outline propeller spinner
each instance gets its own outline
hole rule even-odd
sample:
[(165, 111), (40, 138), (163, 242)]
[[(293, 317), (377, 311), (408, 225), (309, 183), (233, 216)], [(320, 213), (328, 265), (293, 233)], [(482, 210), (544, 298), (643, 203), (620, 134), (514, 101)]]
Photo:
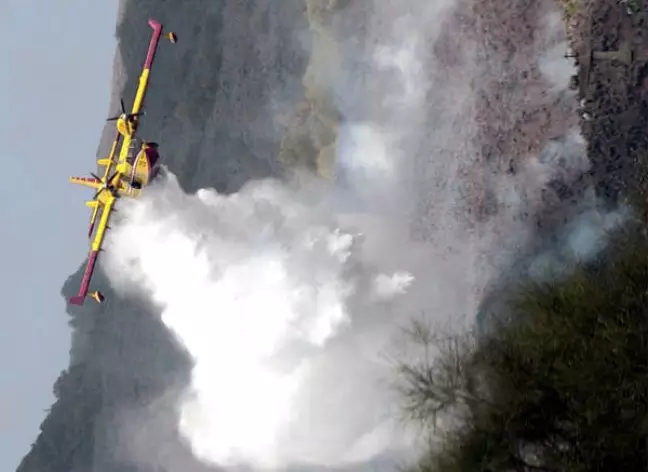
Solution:
[(116, 190), (114, 186), (110, 183), (119, 172), (114, 172), (108, 179), (104, 180), (99, 177), (94, 173), (90, 173), (92, 177), (101, 182), (102, 186), (97, 190), (93, 197), (93, 200), (96, 200), (102, 192), (108, 190), (115, 196), (115, 192)]

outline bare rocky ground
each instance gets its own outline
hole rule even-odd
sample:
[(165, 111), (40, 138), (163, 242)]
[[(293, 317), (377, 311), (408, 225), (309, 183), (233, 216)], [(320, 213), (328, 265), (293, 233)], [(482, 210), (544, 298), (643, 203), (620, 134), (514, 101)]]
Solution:
[[(301, 0), (222, 2), (207, 0), (164, 1), (136, 0), (122, 2), (123, 20), (116, 30), (120, 41), (115, 90), (127, 97), (132, 95), (148, 40), (147, 18), (152, 15), (176, 30), (181, 40), (174, 50), (161, 51), (155, 66), (142, 134), (159, 142), (167, 157), (166, 163), (188, 191), (210, 186), (222, 191), (236, 191), (245, 180), (282, 173), (277, 155), (292, 166), (303, 158), (313, 170), (330, 158), (340, 113), (331, 105), (328, 88), (304, 79), (311, 55), (328, 53), (332, 10), (340, 8), (344, 16), (338, 27), (363, 29), (362, 10), (356, 2), (305, 2)], [(544, 195), (544, 210), (533, 216), (540, 232), (549, 233), (567, 219), (586, 186), (592, 184), (612, 206), (623, 190), (641, 181), (641, 162), (647, 151), (646, 61), (594, 60), (579, 93), (555, 90), (535, 59), (548, 45), (542, 43), (542, 33), (552, 26), (552, 0), (463, 0), (439, 38), (428, 48), (445, 65), (448, 78), (464, 69), (460, 51), (467, 39), (475, 43), (478, 72), (472, 86), (478, 97), (476, 104), (477, 130), (468, 137), (479, 155), (467, 172), (474, 176), (468, 197), (477, 220), (492, 219), (498, 210), (488, 205), (492, 184), (480, 175), (485, 166), (515, 176), (529, 156), (539, 154), (548, 141), (563, 139), (566, 131), (581, 125), (592, 166), (589, 172), (566, 171)], [(121, 300), (110, 293), (111, 300), (103, 309), (87, 305), (82, 311), (70, 309), (70, 324), (75, 328), (71, 366), (56, 384), (57, 400), (41, 427), (41, 433), (19, 468), (19, 472), (146, 471), (155, 469), (125, 463), (111, 453), (110, 419), (116, 410), (146, 404), (187, 376), (188, 360), (159, 323), (137, 301)], [(635, 37), (638, 51), (645, 42), (645, 17), (634, 14), (628, 23), (624, 10), (615, 0), (589, 0), (575, 12), (570, 6), (570, 37), (574, 50), (610, 51), (618, 48), (622, 37)], [(160, 425), (165, 449), (189, 471), (204, 471), (174, 435), (174, 425)], [(79, 272), (67, 280), (62, 293), (68, 297), (79, 283)], [(310, 31), (320, 38), (309, 43), (293, 31)], [(277, 123), (276, 111), (291, 118)], [(645, 0), (636, 0), (638, 10), (646, 10)], [(115, 111), (118, 93), (112, 99), (111, 111)], [(581, 72), (588, 62), (579, 58)], [(586, 119), (579, 119), (579, 112), (587, 112)]]
[[(588, 79), (581, 84), (579, 92), (587, 119), (582, 121), (582, 131), (588, 143), (588, 152), (593, 165), (591, 176), (600, 194), (615, 202), (626, 190), (636, 188), (643, 178), (642, 162), (645, 158), (648, 144), (646, 133), (648, 118), (646, 106), (647, 90), (645, 81), (648, 46), (645, 30), (648, 19), (645, 0), (632, 2), (635, 13), (629, 15), (623, 5), (610, 0), (590, 1), (586, 14), (578, 26), (582, 40), (581, 50), (584, 54), (593, 53)], [(626, 57), (618, 52), (627, 48), (634, 51), (633, 57)], [(581, 59), (581, 69), (587, 67)]]
[[(542, 70), (542, 55), (562, 46), (562, 35), (556, 33), (564, 26), (552, 0), (541, 1), (527, 0), (518, 1), (488, 0), (480, 2), (463, 1), (441, 42), (436, 45), (440, 54), (453, 58), (452, 47), (459, 48), (465, 38), (477, 43), (476, 62), (479, 69), (473, 82), (473, 89), (478, 97), (475, 106), (475, 119), (478, 130), (472, 138), (480, 156), (475, 162), (475, 174), (483, 173), (484, 166), (498, 173), (506, 172), (515, 177), (530, 157), (540, 155), (549, 141), (564, 139), (568, 132), (578, 126), (576, 98), (573, 94), (553, 83)], [(563, 199), (568, 195), (559, 195), (559, 189), (567, 187), (572, 189), (568, 194), (571, 198), (578, 189), (574, 186), (581, 178), (581, 173), (566, 171), (555, 180), (556, 192), (546, 192), (543, 196), (545, 210), (539, 216), (538, 226), (545, 224), (554, 207), (564, 208)], [(472, 197), (479, 220), (487, 218), (493, 211), (488, 194), (490, 190), (485, 182)]]

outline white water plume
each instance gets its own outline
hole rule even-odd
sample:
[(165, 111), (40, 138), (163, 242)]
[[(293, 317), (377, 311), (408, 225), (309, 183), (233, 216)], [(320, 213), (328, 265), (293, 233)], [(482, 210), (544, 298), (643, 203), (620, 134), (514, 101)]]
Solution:
[[(533, 236), (534, 229), (522, 215), (533, 214), (542, 207), (541, 194), (560, 168), (581, 168), (581, 159), (566, 157), (566, 164), (524, 155), (517, 158), (519, 172), (509, 173), (499, 165), (485, 163), (473, 142), (477, 136), (475, 80), (481, 76), (471, 41), (464, 41), (452, 68), (429, 53), (451, 2), (379, 2), (368, 34), (377, 42), (362, 53), (372, 73), (352, 88), (337, 91), (352, 117), (341, 124), (337, 166), (345, 174), (346, 188), (334, 188), (335, 210), (328, 207), (330, 195), (317, 189), (293, 189), (273, 181), (253, 182), (229, 197), (205, 189), (189, 196), (180, 189), (174, 177), (148, 188), (140, 200), (123, 202), (124, 225), (115, 224), (105, 260), (114, 287), (125, 292), (142, 293), (160, 308), (162, 320), (195, 361), (190, 382), (179, 402), (179, 428), (197, 457), (209, 464), (283, 468), (306, 463), (332, 467), (363, 462), (390, 451), (408, 449), (411, 438), (394, 428), (395, 410), (400, 404), (380, 381), (393, 373), (380, 357), (399, 327), (421, 312), (439, 322), (458, 321), (463, 315), (471, 325), (489, 281), (507, 268), (521, 246)], [(384, 20), (397, 18), (390, 33)], [(494, 77), (503, 72), (496, 67), (487, 68)], [(364, 236), (351, 230), (359, 226)]]
[[(309, 392), (308, 378), (314, 357), (341, 335), (352, 321), (348, 307), (350, 299), (385, 300), (403, 292), (412, 279), (405, 274), (382, 274), (358, 270), (356, 235), (340, 229), (322, 205), (306, 202), (304, 196), (273, 181), (254, 182), (228, 197), (206, 189), (189, 196), (183, 193), (172, 173), (166, 180), (150, 188), (140, 200), (125, 202), (120, 212), (130, 223), (116, 226), (111, 236), (107, 261), (114, 286), (122, 290), (143, 290), (160, 309), (162, 321), (185, 347), (194, 362), (190, 383), (180, 405), (180, 429), (199, 458), (221, 465), (241, 463), (270, 467), (297, 462), (327, 463), (325, 458), (339, 454), (338, 462), (345, 462), (344, 453), (353, 450), (353, 444), (327, 441), (327, 436), (345, 439), (346, 422), (329, 423), (327, 417), (302, 419), (295, 414), (319, 407), (317, 402), (324, 400), (323, 410), (336, 415), (326, 403), (326, 395), (336, 396), (333, 384), (329, 393)], [(342, 413), (357, 417), (357, 412)]]

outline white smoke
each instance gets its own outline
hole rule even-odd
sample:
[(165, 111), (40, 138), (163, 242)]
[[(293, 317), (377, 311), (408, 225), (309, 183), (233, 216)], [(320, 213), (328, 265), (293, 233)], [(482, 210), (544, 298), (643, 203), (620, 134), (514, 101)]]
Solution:
[[(362, 463), (384, 453), (410, 451), (413, 436), (397, 427), (398, 401), (385, 383), (393, 372), (383, 356), (400, 327), (422, 311), (434, 320), (472, 323), (487, 283), (509, 264), (518, 249), (534, 235), (524, 215), (541, 209), (540, 194), (554, 176), (583, 169), (582, 143), (575, 134), (543, 157), (521, 156), (517, 175), (484, 165), (472, 143), (476, 131), (473, 83), (481, 71), (473, 62), (473, 44), (463, 43), (453, 71), (428, 55), (450, 2), (376, 2), (376, 22), (366, 35), (376, 42), (365, 54), (373, 73), (364, 81), (339, 92), (342, 101), (353, 102), (355, 118), (342, 124), (336, 165), (346, 179), (332, 188), (287, 186), (275, 181), (252, 182), (230, 197), (205, 189), (193, 195), (184, 194), (173, 175), (147, 189), (140, 200), (122, 202), (123, 224), (116, 224), (107, 245), (107, 272), (116, 290), (144, 295), (160, 309), (161, 319), (188, 352), (194, 363), (190, 382), (178, 401), (179, 428), (197, 457), (209, 464), (283, 468), (297, 464), (335, 466)], [(481, 223), (465, 213), (487, 193), (490, 189), (497, 212)], [(548, 63), (545, 72), (561, 84), (565, 78)]]
[[(124, 202), (120, 214), (130, 223), (116, 226), (109, 242), (107, 263), (115, 288), (143, 290), (161, 310), (161, 319), (186, 349), (194, 362), (190, 383), (180, 403), (180, 429), (199, 458), (221, 465), (247, 463), (268, 468), (306, 461), (329, 465), (332, 456), (336, 463), (365, 459), (381, 451), (372, 447), (360, 453), (362, 438), (348, 437), (349, 422), (329, 420), (334, 417), (366, 421), (374, 412), (343, 411), (344, 405), (331, 402), (347, 385), (326, 385), (326, 391), (311, 391), (315, 359), (353, 323), (349, 308), (350, 302), (380, 303), (404, 292), (412, 277), (403, 273), (385, 274), (361, 267), (357, 235), (341, 229), (335, 218), (321, 205), (307, 203), (308, 196), (273, 181), (253, 182), (229, 197), (206, 189), (190, 196), (183, 193), (172, 173), (164, 181), (152, 186), (140, 200)], [(311, 408), (325, 413), (312, 413)]]

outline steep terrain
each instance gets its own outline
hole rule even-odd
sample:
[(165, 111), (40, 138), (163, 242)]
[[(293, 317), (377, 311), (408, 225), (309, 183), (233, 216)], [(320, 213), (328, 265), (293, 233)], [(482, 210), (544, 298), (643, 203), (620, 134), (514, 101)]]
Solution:
[[(646, 88), (645, 1), (620, 2), (593, 0), (562, 2), (571, 49), (579, 67), (571, 86), (578, 91), (580, 124), (592, 166), (580, 182), (595, 187), (597, 197), (610, 208), (630, 202), (632, 218), (626, 220), (621, 231), (610, 231), (609, 246), (594, 257), (586, 257), (582, 249), (592, 244), (592, 226), (606, 227), (605, 217), (571, 239), (561, 231), (550, 233), (554, 240), (546, 249), (548, 254), (572, 240), (575, 251), (560, 253), (554, 277), (528, 277), (543, 253), (524, 256), (484, 300), (483, 309), (493, 315), (492, 329), (475, 339), (470, 333), (447, 342), (419, 332), (417, 342), (443, 350), (440, 357), (403, 366), (407, 384), (407, 405), (412, 418), (432, 426), (445, 414), (454, 415), (455, 427), (447, 428), (442, 441), (430, 447), (417, 470), (432, 472), (443, 471), (555, 470), (568, 471), (611, 470), (644, 470), (646, 466), (646, 402), (648, 387), (645, 363), (646, 329), (646, 262), (645, 111)], [(569, 199), (574, 188), (557, 189)]]
[[(178, 176), (183, 187), (190, 191), (211, 185), (221, 191), (235, 191), (246, 179), (277, 174), (276, 160), (281, 136), (272, 113), (272, 103), (291, 109), (291, 97), (298, 96), (307, 56), (296, 32), (307, 28), (302, 0), (275, 2), (214, 2), (206, 0), (176, 2), (142, 1), (121, 1), (117, 35), (119, 43), (115, 63), (115, 86), (110, 111), (117, 109), (120, 94), (128, 101), (133, 96), (150, 37), (149, 17), (155, 18), (176, 32), (180, 39), (177, 45), (161, 47), (155, 63), (146, 104), (147, 116), (141, 128), (142, 135), (161, 144), (165, 164)], [(58, 400), (52, 407), (32, 450), (21, 463), (18, 471), (45, 471), (130, 470), (111, 455), (110, 422), (117, 407), (147, 403), (187, 373), (187, 361), (158, 321), (133, 300), (122, 300), (108, 292), (109, 301), (101, 308), (88, 303), (80, 309), (70, 308), (70, 323), (74, 329), (71, 366), (59, 379), (55, 388)], [(80, 280), (80, 271), (65, 283), (61, 294), (66, 297), (74, 293)], [(105, 153), (113, 131), (107, 125), (99, 151)], [(107, 285), (106, 281), (98, 270), (97, 283)], [(178, 444), (178, 457), (183, 457), (182, 446)], [(162, 371), (151, 370), (162, 365)]]
[[(363, 112), (383, 123), (393, 119), (391, 109), (370, 93), (393, 79), (352, 58), (371, 48), (381, 28), (372, 18), (389, 18), (390, 4), (366, 6), (360, 2), (303, 0), (219, 2), (205, 0), (169, 1), (124, 0), (121, 4), (111, 112), (122, 94), (128, 101), (134, 92), (149, 35), (146, 20), (153, 16), (180, 35), (178, 45), (161, 48), (155, 63), (141, 134), (160, 143), (166, 164), (187, 191), (211, 186), (222, 192), (236, 191), (246, 180), (282, 174), (282, 167), (300, 165), (330, 177), (340, 168), (335, 160), (340, 124)], [(565, 87), (551, 60), (563, 45), (560, 33), (563, 25), (552, 1), (462, 0), (437, 33), (425, 38), (428, 55), (425, 69), (440, 92), (431, 87), (424, 99), (428, 105), (412, 133), (421, 135), (411, 147), (413, 175), (417, 175), (411, 233), (421, 240), (428, 239), (435, 220), (430, 217), (444, 201), (438, 197), (429, 156), (475, 156), (459, 163), (461, 203), (453, 210), (474, 227), (485, 222), (502, 232), (502, 240), (512, 239), (506, 232), (531, 228), (527, 237), (507, 243), (517, 255), (535, 255), (579, 207), (586, 185), (591, 181), (612, 206), (619, 190), (637, 175), (634, 163), (648, 145), (640, 131), (645, 128), (646, 112), (642, 100), (643, 67), (596, 62), (584, 90), (591, 117), (583, 127), (593, 168), (589, 174), (581, 163), (566, 162), (544, 182), (535, 182), (528, 168), (535, 155), (553, 155), (546, 142), (568, 143), (570, 130), (577, 130), (577, 97)], [(55, 387), (57, 398), (33, 447), (18, 469), (22, 472), (126, 471), (147, 470), (125, 464), (116, 454), (115, 416), (155, 400), (166, 410), (173, 400), (158, 399), (186, 381), (189, 359), (143, 303), (108, 293), (109, 302), (100, 308), (88, 303), (82, 310), (70, 308), (70, 323), (74, 328), (71, 367), (62, 374)], [(157, 433), (164, 446), (150, 451), (161, 470), (206, 470), (177, 438), (174, 424), (162, 422)], [(602, 49), (613, 48), (621, 17), (613, 0), (592, 0), (579, 13), (597, 26), (589, 32)], [(502, 206), (502, 183), (509, 182), (520, 202)], [(78, 287), (79, 272), (67, 281), (62, 292), (67, 297)], [(106, 127), (99, 150), (104, 153), (112, 131)], [(587, 31), (575, 28), (572, 35), (587, 43)], [(491, 262), (499, 268), (510, 266), (510, 259)], [(635, 29), (640, 29), (643, 19), (634, 16)], [(108, 284), (98, 273), (97, 284)], [(471, 99), (459, 103), (463, 93)]]

